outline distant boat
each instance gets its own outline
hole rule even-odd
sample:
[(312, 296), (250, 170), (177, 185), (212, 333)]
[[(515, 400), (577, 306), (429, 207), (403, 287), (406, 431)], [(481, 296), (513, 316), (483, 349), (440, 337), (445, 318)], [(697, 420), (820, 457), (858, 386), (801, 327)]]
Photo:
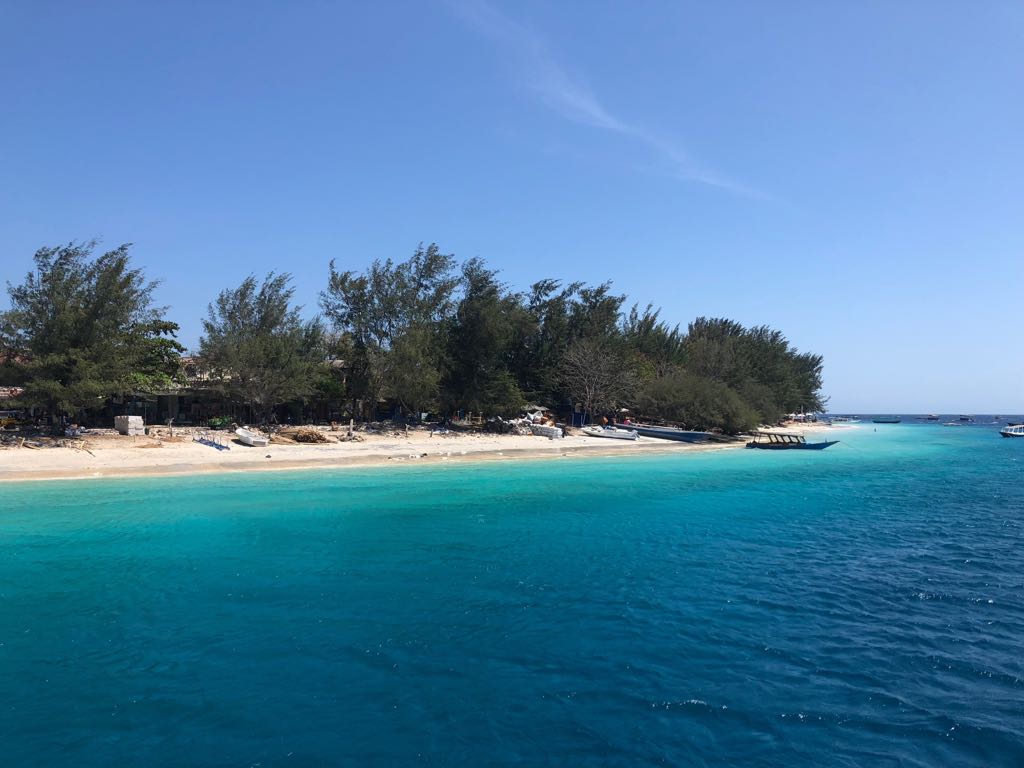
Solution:
[(882, 417), (877, 417), (873, 419), (873, 423), (880, 424), (894, 424), (901, 423), (901, 418), (894, 416), (884, 416)]
[(1005, 438), (1014, 437), (1020, 437), (1024, 438), (1024, 425), (1020, 424), (1015, 425), (1002, 428), (1000, 431), (1001, 436)]
[(635, 431), (639, 436), (656, 438), (691, 443), (707, 442), (713, 436), (707, 432), (685, 430), (673, 427), (646, 425), (628, 425), (627, 429)]
[(951, 427), (962, 427), (966, 424), (958, 421), (951, 421), (949, 422), (943, 422), (942, 426)]
[(822, 450), (840, 441), (825, 441), (813, 443), (807, 443), (803, 435), (791, 433), (763, 432), (754, 434), (754, 439), (748, 442), (746, 448), (751, 449), (788, 450), (792, 449), (815, 450)]
[(269, 438), (243, 427), (240, 427), (235, 430), (235, 433), (239, 438), (242, 443), (251, 447), (266, 447), (269, 443)]
[(918, 417), (917, 416), (918, 420), (931, 421), (939, 421), (939, 416), (935, 414), (929, 414), (925, 416)]
[(850, 416), (838, 416), (830, 418), (833, 424), (853, 424), (860, 423), (861, 420), (859, 418)]
[(638, 440), (638, 435), (636, 429), (623, 429), (607, 426), (603, 427), (595, 426), (582, 427), (582, 432), (587, 435), (594, 437), (629, 440)]
[(968, 415), (960, 415), (959, 417), (959, 421), (967, 423), (973, 423), (974, 421), (973, 417), (972, 417)]

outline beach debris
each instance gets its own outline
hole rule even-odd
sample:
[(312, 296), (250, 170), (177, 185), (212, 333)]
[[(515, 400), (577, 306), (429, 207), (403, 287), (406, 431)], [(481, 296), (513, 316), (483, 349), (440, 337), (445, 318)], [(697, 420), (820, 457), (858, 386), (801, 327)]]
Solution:
[(221, 444), (214, 439), (213, 439), (208, 435), (206, 436), (194, 435), (194, 441), (206, 446), (214, 448), (220, 451), (223, 450), (230, 450), (230, 446)]
[(564, 434), (562, 429), (559, 427), (551, 425), (534, 423), (529, 426), (530, 430), (533, 435), (542, 436), (551, 439), (562, 439)]
[(277, 435), (287, 438), (298, 443), (327, 443), (331, 442), (330, 438), (317, 428), (311, 427), (288, 427), (278, 431)]
[(145, 434), (145, 428), (142, 416), (131, 416), (123, 415), (114, 417), (114, 423), (116, 431), (123, 435), (141, 435)]

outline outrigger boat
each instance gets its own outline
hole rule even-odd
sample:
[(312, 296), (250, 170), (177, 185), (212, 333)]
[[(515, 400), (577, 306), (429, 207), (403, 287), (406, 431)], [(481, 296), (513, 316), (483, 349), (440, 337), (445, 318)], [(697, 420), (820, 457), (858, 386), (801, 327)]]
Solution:
[(813, 450), (822, 450), (840, 441), (825, 441), (813, 443), (807, 443), (803, 435), (792, 433), (760, 432), (754, 434), (754, 439), (748, 442), (746, 448), (781, 450), (794, 449)]
[(880, 424), (896, 424), (901, 422), (901, 418), (894, 416), (883, 416), (872, 419), (873, 423)]
[(637, 440), (638, 436), (637, 431), (633, 429), (624, 429), (608, 426), (588, 426), (582, 428), (582, 432), (587, 435), (594, 437), (630, 440)]

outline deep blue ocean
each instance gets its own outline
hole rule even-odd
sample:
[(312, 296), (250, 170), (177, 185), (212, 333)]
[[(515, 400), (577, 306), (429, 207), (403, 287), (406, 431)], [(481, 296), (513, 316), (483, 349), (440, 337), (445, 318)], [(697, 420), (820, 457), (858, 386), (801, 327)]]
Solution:
[(720, 451), (715, 453), (148, 479), (10, 484), (0, 488), (0, 766), (648, 765), (827, 766), (1024, 766), (1024, 440), (1001, 439), (993, 426), (867, 425), (839, 432), (841, 443), (823, 452)]

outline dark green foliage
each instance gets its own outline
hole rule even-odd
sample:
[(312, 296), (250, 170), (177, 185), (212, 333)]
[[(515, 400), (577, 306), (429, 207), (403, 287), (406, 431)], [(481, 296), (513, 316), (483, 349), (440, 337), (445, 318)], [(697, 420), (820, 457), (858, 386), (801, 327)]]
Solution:
[(271, 272), (259, 287), (254, 276), (247, 277), (238, 288), (223, 291), (209, 308), (200, 345), (200, 354), (216, 378), (223, 393), (237, 403), (250, 406), (258, 418), (265, 418), (274, 406), (306, 397), (312, 392), (314, 383), (324, 366), (323, 334), (319, 318), (305, 323), (300, 316), (301, 307), (291, 307), (292, 291), (289, 274), (276, 275)]
[(368, 399), (370, 416), (380, 400), (391, 396), (411, 411), (433, 405), (438, 395), (446, 345), (444, 332), (453, 309), (453, 293), (458, 281), (453, 275), (455, 261), (453, 256), (442, 254), (435, 243), (426, 248), (421, 245), (409, 260), (401, 263), (375, 260), (365, 272), (339, 271), (331, 261), (328, 288), (321, 295), (321, 306), (337, 331), (350, 339), (350, 368), (357, 397)]
[(152, 306), (152, 295), (157, 283), (147, 281), (142, 271), (131, 267), (128, 244), (94, 257), (95, 242), (40, 249), (35, 255), (35, 271), (28, 274), (21, 285), (7, 285), (12, 308), (0, 317), (0, 345), (5, 354), (4, 374), (10, 382), (24, 385), (24, 403), (45, 406), (54, 412), (70, 412), (102, 406), (109, 396), (159, 391), (173, 384), (183, 347), (174, 339), (178, 326), (164, 318), (165, 309)]
[(676, 370), (647, 382), (638, 395), (635, 410), (640, 414), (684, 425), (692, 429), (720, 429), (728, 433), (735, 433), (756, 427), (762, 420), (761, 414), (738, 393), (725, 383), (681, 370)]
[[(746, 327), (725, 318), (697, 318), (684, 331), (663, 321), (654, 306), (623, 308), (626, 297), (613, 292), (610, 283), (536, 281), (526, 293), (513, 293), (481, 259), (470, 259), (456, 272), (456, 260), (433, 245), (418, 248), (406, 262), (375, 261), (363, 272), (339, 271), (333, 261), (320, 303), (334, 330), (327, 338), (318, 320), (303, 322), (286, 275), (269, 275), (260, 286), (252, 276), (219, 296), (205, 321), (200, 353), (226, 396), (265, 417), (275, 405), (307, 399), (351, 403), (352, 416), (373, 417), (382, 402), (406, 413), (470, 411), (512, 416), (528, 401), (567, 415), (578, 403), (592, 418), (627, 408), (641, 417), (733, 432), (776, 420), (790, 411), (822, 409), (822, 357), (794, 349), (782, 333), (767, 326)], [(130, 266), (126, 246), (92, 259), (92, 243), (37, 252), (36, 269), (20, 287), (8, 286), (13, 308), (0, 317), (0, 376), (5, 384), (25, 384), (27, 401), (67, 409), (101, 405), (109, 395), (156, 391), (172, 384), (182, 349), (173, 338), (177, 327), (151, 306), (152, 284)]]
[(514, 355), (513, 345), (517, 330), (526, 320), (519, 296), (511, 294), (497, 279), (497, 273), (486, 268), (480, 259), (472, 259), (462, 266), (463, 293), (452, 322), (449, 336), (448, 363), (444, 386), (445, 402), (449, 410), (464, 409), (502, 415), (515, 415), (525, 402), (511, 370)]

